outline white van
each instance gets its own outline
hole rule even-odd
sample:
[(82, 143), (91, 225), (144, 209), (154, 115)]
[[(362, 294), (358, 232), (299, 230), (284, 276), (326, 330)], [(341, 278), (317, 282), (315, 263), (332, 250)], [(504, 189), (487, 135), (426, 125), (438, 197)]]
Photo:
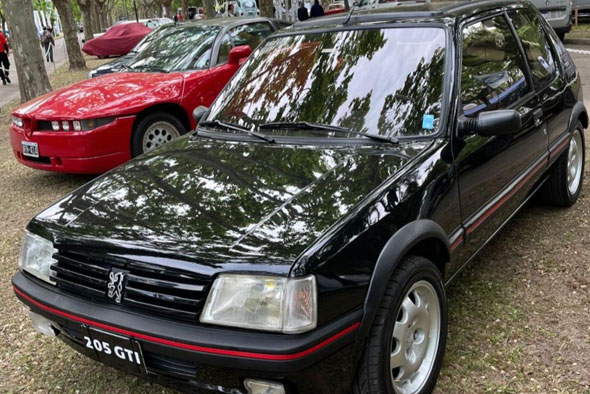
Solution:
[(249, 16), (253, 17), (257, 16), (259, 12), (257, 7), (256, 0), (239, 0), (232, 2), (234, 6), (234, 14), (237, 16)]
[(572, 4), (571, 0), (530, 0), (541, 12), (546, 19), (556, 32), (561, 40), (563, 41), (565, 34), (571, 30), (572, 22), (571, 13), (572, 15)]

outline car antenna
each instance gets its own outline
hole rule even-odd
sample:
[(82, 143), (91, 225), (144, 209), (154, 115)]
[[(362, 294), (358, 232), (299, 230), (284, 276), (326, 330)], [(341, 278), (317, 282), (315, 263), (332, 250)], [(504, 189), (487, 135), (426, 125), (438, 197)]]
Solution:
[(354, 3), (350, 10), (348, 14), (347, 18), (343, 23), (343, 25), (348, 25), (349, 22), (354, 11), (357, 7)]

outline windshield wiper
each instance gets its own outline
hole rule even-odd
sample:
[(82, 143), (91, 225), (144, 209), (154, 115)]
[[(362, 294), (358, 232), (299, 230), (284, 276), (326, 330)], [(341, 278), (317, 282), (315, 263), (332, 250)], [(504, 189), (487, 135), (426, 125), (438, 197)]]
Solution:
[(265, 134), (249, 130), (249, 129), (243, 126), (231, 123), (219, 121), (220, 120), (212, 120), (208, 121), (202, 121), (198, 123), (198, 127), (204, 126), (205, 127), (212, 126), (216, 127), (220, 127), (245, 133), (250, 136), (258, 138), (270, 143), (275, 143), (275, 139)]
[(387, 142), (393, 144), (398, 144), (399, 142), (398, 138), (384, 136), (365, 133), (337, 126), (315, 123), (304, 121), (297, 122), (271, 122), (260, 125), (260, 129), (295, 129), (318, 130), (332, 131), (357, 135), (367, 138), (382, 142)]
[(150, 65), (144, 65), (146, 64), (142, 65), (137, 65), (129, 68), (136, 70), (145, 69), (146, 69), (149, 71), (167, 73), (169, 73), (169, 71), (162, 68)]

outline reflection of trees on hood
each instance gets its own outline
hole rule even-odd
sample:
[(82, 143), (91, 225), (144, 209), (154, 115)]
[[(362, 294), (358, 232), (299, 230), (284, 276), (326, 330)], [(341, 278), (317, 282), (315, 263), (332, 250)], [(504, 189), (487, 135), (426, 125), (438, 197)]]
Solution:
[(275, 146), (257, 142), (247, 143), (217, 142), (205, 139), (192, 142), (188, 139), (182, 139), (160, 151), (152, 152), (96, 181), (85, 191), (82, 201), (78, 198), (66, 201), (50, 215), (57, 221), (70, 203), (90, 207), (69, 223), (66, 230), (91, 238), (124, 241), (149, 248), (210, 256), (218, 260), (238, 255), (254, 258), (258, 256), (293, 258), (340, 218), (352, 210), (363, 198), (397, 170), (404, 161), (396, 152), (381, 153), (355, 149), (356, 153), (327, 149)]

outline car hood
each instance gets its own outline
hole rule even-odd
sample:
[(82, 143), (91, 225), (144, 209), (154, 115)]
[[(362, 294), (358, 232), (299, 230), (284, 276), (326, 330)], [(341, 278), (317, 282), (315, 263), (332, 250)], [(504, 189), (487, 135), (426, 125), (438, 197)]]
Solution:
[(132, 114), (147, 104), (152, 104), (159, 101), (166, 102), (179, 102), (182, 95), (184, 78), (182, 73), (133, 73), (110, 74), (82, 81), (65, 88), (43, 95), (20, 106), (12, 113), (25, 117), (45, 120), (76, 119), (84, 119), (100, 117), (118, 116)]
[(155, 151), (142, 156), (89, 183), (38, 215), (31, 224), (58, 243), (146, 251), (217, 261), (254, 262), (292, 262), (321, 235), (338, 222), (354, 215), (354, 208), (374, 190), (426, 147), (430, 143), (405, 143), (395, 147), (387, 144), (368, 146), (292, 146), (252, 142), (231, 142), (186, 136)]

